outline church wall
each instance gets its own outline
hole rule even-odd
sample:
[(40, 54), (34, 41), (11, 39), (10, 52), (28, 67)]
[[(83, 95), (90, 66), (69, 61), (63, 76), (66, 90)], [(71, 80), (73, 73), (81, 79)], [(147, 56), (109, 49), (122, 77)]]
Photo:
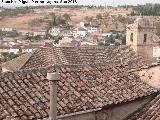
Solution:
[[(152, 39), (154, 38), (152, 38), (153, 34), (152, 30), (148, 29), (150, 30), (146, 29), (141, 29), (143, 30), (139, 30), (137, 34), (138, 34), (137, 37), (137, 45), (146, 45), (154, 43), (153, 42), (153, 40)], [(144, 42), (144, 36), (146, 33), (147, 37), (146, 42)]]
[(138, 46), (137, 51), (138, 55), (142, 56), (148, 64), (151, 64), (156, 62), (156, 58), (153, 58), (153, 46), (149, 45), (151, 46)]
[[(155, 29), (154, 26), (144, 26), (143, 20), (138, 19), (140, 23), (135, 22), (134, 24), (130, 25), (127, 27), (126, 38), (126, 45), (130, 45), (132, 49), (133, 48), (137, 54), (143, 56), (146, 62), (150, 64), (157, 62), (156, 58), (153, 58), (153, 47), (156, 47), (160, 45), (154, 41), (153, 40), (153, 36), (156, 34), (154, 33)], [(131, 41), (131, 33), (133, 33), (133, 41)], [(142, 23), (143, 27), (140, 26)], [(146, 36), (146, 40), (145, 38)]]

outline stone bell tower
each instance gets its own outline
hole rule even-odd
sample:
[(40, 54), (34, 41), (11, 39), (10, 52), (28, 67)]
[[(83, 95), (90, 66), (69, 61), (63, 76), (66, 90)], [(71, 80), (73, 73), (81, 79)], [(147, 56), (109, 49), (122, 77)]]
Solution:
[(153, 22), (149, 21), (149, 20), (142, 17), (138, 18), (133, 24), (127, 26), (126, 39), (126, 45), (130, 45), (135, 51), (137, 54), (143, 56), (147, 63), (151, 64), (157, 62), (156, 60), (157, 59), (153, 57), (153, 48), (159, 46), (159, 41), (158, 43), (159, 39), (158, 36), (155, 35), (155, 31), (156, 27), (155, 27)]

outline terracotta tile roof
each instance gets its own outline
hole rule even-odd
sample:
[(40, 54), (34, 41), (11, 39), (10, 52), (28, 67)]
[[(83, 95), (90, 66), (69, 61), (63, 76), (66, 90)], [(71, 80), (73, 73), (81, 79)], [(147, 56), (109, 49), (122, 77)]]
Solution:
[(58, 115), (64, 115), (72, 113), (77, 112), (101, 108), (111, 105), (116, 104), (132, 101), (139, 98), (150, 95), (157, 92), (157, 89), (153, 88), (147, 84), (141, 81), (139, 76), (133, 73), (126, 72), (123, 66), (116, 66), (92, 65), (88, 66), (80, 65), (65, 65), (61, 66), (51, 66), (46, 68), (42, 68), (31, 70), (25, 70), (14, 72), (5, 73), (1, 74), (0, 79), (0, 120), (5, 119), (7, 115), (18, 120), (30, 120), (33, 118), (37, 119), (38, 118), (44, 118), (48, 117), (49, 105), (48, 107), (49, 99), (49, 82), (46, 78), (47, 72), (52, 72), (56, 71), (60, 73), (61, 79), (58, 83)]
[(160, 95), (158, 95), (158, 96), (144, 107), (138, 111), (133, 115), (129, 118), (127, 119), (130, 120), (160, 120)]
[[(33, 54), (28, 56), (30, 57), (25, 58), (21, 57), (16, 59), (16, 60), (8, 62), (3, 64), (4, 67), (10, 69), (10, 66), (12, 66), (12, 70), (14, 71), (22, 69), (28, 69), (35, 68), (44, 67), (57, 64), (61, 65), (72, 64), (86, 64), (113, 63), (117, 63), (117, 64), (121, 63), (121, 58), (122, 60), (122, 62), (127, 65), (128, 69), (140, 68), (141, 67), (146, 65), (142, 57), (136, 55), (136, 54), (130, 47), (126, 46), (120, 46), (100, 47), (93, 47), (89, 46), (91, 47), (80, 47), (76, 48), (72, 47), (58, 48), (42, 48), (38, 49), (31, 53)], [(20, 67), (16, 67), (17, 64), (21, 64)], [(21, 61), (21, 63), (18, 62), (18, 63), (15, 61)], [(20, 59), (25, 59), (25, 61), (24, 61)], [(13, 63), (15, 67), (14, 69), (13, 67)]]

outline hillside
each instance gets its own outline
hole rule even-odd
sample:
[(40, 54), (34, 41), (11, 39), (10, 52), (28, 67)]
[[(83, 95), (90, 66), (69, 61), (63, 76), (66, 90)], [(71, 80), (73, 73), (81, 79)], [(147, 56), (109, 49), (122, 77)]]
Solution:
[[(42, 8), (44, 9), (35, 9), (33, 13), (28, 13), (24, 15), (20, 15), (12, 17), (5, 17), (4, 19), (0, 20), (0, 26), (3, 27), (19, 29), (34, 30), (42, 29), (43, 28), (47, 27), (47, 24), (42, 24), (38, 26), (30, 26), (28, 23), (33, 20), (35, 19), (44, 18), (50, 13), (53, 12), (57, 14), (62, 15), (65, 13), (69, 14), (71, 17), (71, 21), (72, 19), (73, 24), (76, 24), (84, 20), (86, 16), (90, 16), (97, 17), (95, 16), (99, 13), (103, 14), (104, 12), (108, 12), (114, 15), (116, 15), (116, 12), (114, 10), (110, 9), (112, 10), (95, 9), (97, 8), (91, 9), (84, 9), (86, 8), (78, 9), (80, 8), (74, 9), (64, 8), (48, 9)], [(118, 14), (122, 14), (123, 15), (128, 13), (125, 11), (119, 11)]]

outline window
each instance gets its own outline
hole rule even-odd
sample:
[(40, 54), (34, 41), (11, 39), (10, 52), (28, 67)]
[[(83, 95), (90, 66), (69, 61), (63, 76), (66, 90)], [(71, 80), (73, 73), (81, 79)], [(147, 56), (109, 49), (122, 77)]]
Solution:
[(147, 34), (144, 34), (144, 43), (148, 42), (147, 41)]
[(133, 41), (133, 33), (131, 33), (130, 40), (132, 43)]

